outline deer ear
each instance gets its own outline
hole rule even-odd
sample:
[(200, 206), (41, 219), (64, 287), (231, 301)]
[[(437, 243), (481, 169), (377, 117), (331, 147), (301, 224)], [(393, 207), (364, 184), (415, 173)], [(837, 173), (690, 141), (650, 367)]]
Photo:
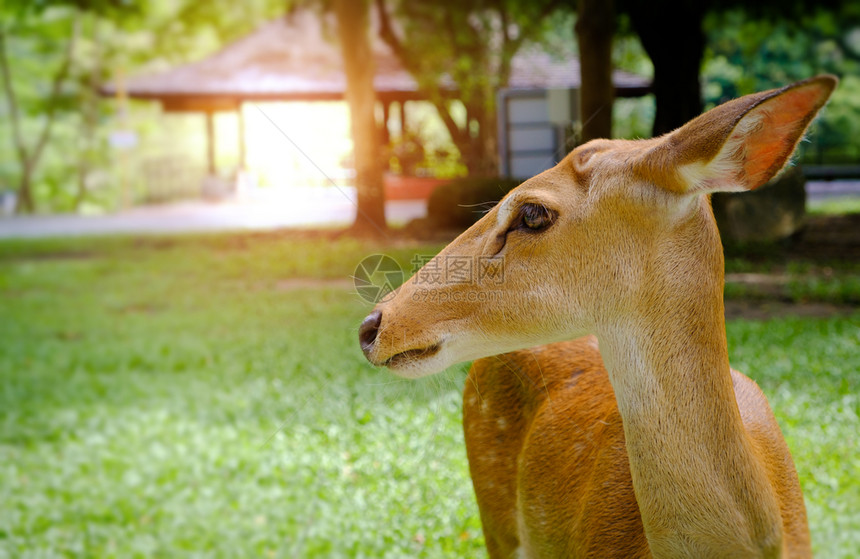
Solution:
[(783, 168), (815, 115), (826, 102), (837, 83), (836, 77), (824, 75), (790, 85), (780, 89), (746, 96), (721, 105), (695, 119), (669, 135), (658, 149), (666, 150), (660, 160), (678, 172), (667, 182), (673, 191), (693, 193), (753, 190), (769, 181)]

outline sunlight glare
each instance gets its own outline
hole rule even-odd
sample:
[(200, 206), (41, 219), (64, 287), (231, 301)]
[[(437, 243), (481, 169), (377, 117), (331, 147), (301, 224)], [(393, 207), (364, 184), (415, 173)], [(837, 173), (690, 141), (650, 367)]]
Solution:
[[(248, 167), (257, 177), (258, 184), (264, 187), (331, 186), (332, 180), (339, 186), (352, 184), (352, 167), (351, 163), (352, 143), (350, 136), (348, 107), (344, 102), (270, 102), (257, 104), (261, 112), (251, 105), (244, 107)], [(268, 119), (277, 124), (276, 128)], [(288, 136), (292, 143), (284, 135)]]

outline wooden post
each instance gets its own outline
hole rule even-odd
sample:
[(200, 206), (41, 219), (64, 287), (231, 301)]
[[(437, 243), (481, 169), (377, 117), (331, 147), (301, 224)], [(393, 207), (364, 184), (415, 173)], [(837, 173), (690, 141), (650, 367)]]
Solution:
[(237, 108), (238, 130), (238, 160), (239, 171), (243, 171), (247, 169), (246, 142), (245, 135), (246, 137), (246, 131), (245, 122), (242, 103), (240, 101)]
[[(124, 67), (120, 66), (117, 72), (117, 87), (115, 95), (117, 102), (120, 125), (120, 130), (127, 130), (128, 104)], [(120, 210), (127, 210), (130, 206), (130, 197), (127, 172), (128, 164), (128, 156), (125, 150), (120, 150), (119, 159), (120, 204)]]
[(215, 151), (215, 141), (214, 118), (214, 111), (208, 109), (206, 113), (207, 153), (207, 158), (208, 172), (210, 176), (216, 176)]
[(390, 132), (388, 126), (388, 122), (390, 117), (391, 101), (382, 101), (382, 111), (381, 136), (381, 142), (384, 146), (390, 144)]

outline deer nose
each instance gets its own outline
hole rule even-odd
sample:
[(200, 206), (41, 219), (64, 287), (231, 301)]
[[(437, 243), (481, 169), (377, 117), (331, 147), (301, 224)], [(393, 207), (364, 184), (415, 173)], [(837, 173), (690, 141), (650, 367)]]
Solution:
[(376, 340), (383, 313), (379, 310), (374, 310), (364, 319), (359, 328), (359, 339), (361, 348), (366, 356), (370, 352)]

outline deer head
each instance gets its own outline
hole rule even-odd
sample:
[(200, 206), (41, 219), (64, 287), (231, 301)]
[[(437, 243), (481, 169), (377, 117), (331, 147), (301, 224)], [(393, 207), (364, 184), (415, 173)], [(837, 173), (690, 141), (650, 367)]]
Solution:
[[(692, 320), (700, 313), (722, 313), (723, 265), (722, 248), (708, 198), (711, 192), (752, 190), (767, 182), (782, 169), (817, 111), (823, 106), (837, 82), (833, 76), (820, 76), (779, 89), (746, 96), (721, 105), (662, 137), (640, 141), (596, 140), (574, 149), (558, 165), (522, 183), (424, 267), (441, 271), (435, 282), (421, 281), (422, 271), (401, 286), (394, 297), (378, 305), (360, 326), (360, 346), (373, 364), (388, 366), (397, 374), (411, 378), (434, 373), (456, 363), (587, 334), (603, 332), (630, 321), (682, 312)], [(471, 269), (451, 280), (452, 263)]]

